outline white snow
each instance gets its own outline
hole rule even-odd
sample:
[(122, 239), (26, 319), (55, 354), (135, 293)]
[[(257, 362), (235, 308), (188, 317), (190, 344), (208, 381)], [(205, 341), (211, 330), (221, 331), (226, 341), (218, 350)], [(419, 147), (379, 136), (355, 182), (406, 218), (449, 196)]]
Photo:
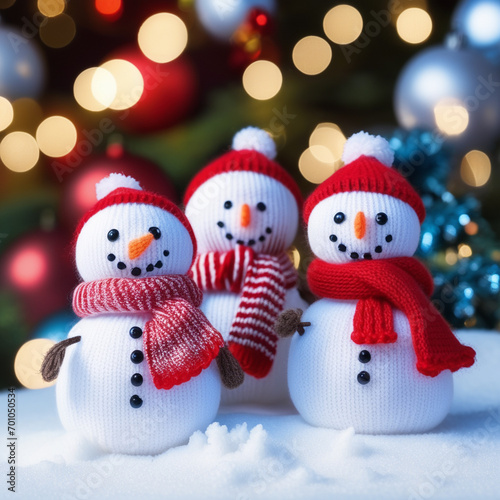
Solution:
[[(467, 331), (459, 333), (460, 339), (477, 350), (477, 365), (455, 374), (455, 394), (451, 413), (439, 427), (427, 434), (382, 436), (355, 435), (352, 429), (338, 431), (311, 427), (291, 408), (230, 407), (221, 409), (215, 423), (191, 436), (189, 443), (156, 456), (106, 455), (66, 434), (60, 425), (56, 410), (54, 388), (35, 391), (17, 390), (17, 431), (18, 439), (17, 499), (134, 499), (141, 498), (254, 500), (259, 499), (376, 499), (383, 498), (406, 499), (491, 499), (500, 497), (498, 484), (500, 456), (500, 378), (497, 373), (500, 356), (500, 336), (498, 332)], [(4, 473), (0, 498), (8, 498), (6, 477)], [(3, 433), (7, 434), (6, 411), (3, 411)], [(7, 397), (4, 391), (0, 399), (7, 407)], [(6, 468), (6, 452), (0, 460)]]

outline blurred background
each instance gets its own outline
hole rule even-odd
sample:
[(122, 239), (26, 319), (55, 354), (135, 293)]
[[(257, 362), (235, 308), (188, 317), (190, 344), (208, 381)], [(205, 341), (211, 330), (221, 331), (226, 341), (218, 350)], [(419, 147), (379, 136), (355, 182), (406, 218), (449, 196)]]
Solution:
[[(498, 140), (500, 136), (500, 0), (401, 0), (360, 2), (261, 0), (0, 0), (0, 387), (15, 383), (12, 360), (21, 345), (32, 338), (62, 340), (76, 320), (71, 310), (71, 292), (78, 280), (73, 263), (72, 234), (79, 219), (95, 202), (94, 184), (110, 172), (121, 171), (138, 179), (145, 188), (155, 190), (178, 202), (192, 174), (229, 147), (234, 132), (248, 124), (265, 128), (277, 141), (279, 162), (297, 179), (305, 195), (342, 165), (340, 158), (345, 137), (361, 129), (386, 136), (396, 153), (396, 166), (422, 195), (427, 209), (418, 254), (434, 272), (436, 305), (454, 328), (500, 329), (500, 217)], [(303, 234), (290, 253), (303, 278), (310, 259)]]

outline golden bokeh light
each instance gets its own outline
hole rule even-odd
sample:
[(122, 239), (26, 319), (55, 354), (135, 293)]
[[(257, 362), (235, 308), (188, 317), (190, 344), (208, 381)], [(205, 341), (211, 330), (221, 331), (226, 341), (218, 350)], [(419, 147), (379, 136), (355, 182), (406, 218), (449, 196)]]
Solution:
[(47, 18), (40, 24), (39, 34), (41, 39), (46, 46), (53, 48), (61, 48), (67, 46), (74, 38), (76, 34), (76, 26), (74, 20), (68, 14), (61, 14), (54, 17)]
[(342, 164), (341, 158), (346, 138), (337, 124), (325, 122), (319, 124), (312, 133), (309, 140), (309, 144), (311, 152), (318, 160), (328, 163), (333, 163), (336, 169), (340, 168)]
[(445, 260), (447, 264), (451, 266), (456, 264), (458, 260), (458, 256), (454, 249), (448, 248), (445, 253)]
[(60, 116), (51, 116), (43, 121), (39, 126), (36, 133), (36, 139), (40, 150), (48, 156), (55, 157), (61, 157), (71, 152), (76, 145), (77, 137), (77, 132), (73, 123), (67, 118)]
[(472, 250), (470, 246), (466, 244), (460, 244), (458, 248), (458, 256), (461, 258), (467, 258), (472, 256)]
[(185, 50), (188, 40), (188, 33), (185, 23), (177, 16), (170, 13), (158, 13), (148, 18), (141, 26), (138, 33), (138, 43), (140, 48), (144, 55), (154, 62), (163, 63), (169, 62), (177, 58)]
[[(128, 61), (121, 59), (114, 59), (104, 63), (100, 67), (111, 74), (115, 82), (116, 87), (114, 99), (108, 104), (108, 100), (113, 92), (113, 86), (102, 85), (102, 89), (105, 95), (97, 97), (100, 93), (96, 94), (101, 87), (96, 81), (97, 73), (93, 76), (92, 89), (97, 100), (108, 107), (114, 110), (122, 110), (130, 108), (138, 102), (141, 97), (144, 90), (144, 80), (140, 72), (135, 65)], [(100, 98), (105, 97), (105, 99)]]
[(325, 16), (323, 22), (323, 28), (326, 35), (332, 42), (343, 45), (353, 43), (359, 36), (363, 29), (363, 20), (359, 11), (352, 6), (345, 4), (334, 6)]
[(105, 109), (108, 108), (117, 96), (117, 81), (111, 72), (102, 67), (97, 67), (93, 73), (90, 87), (93, 98)]
[(469, 123), (469, 114), (466, 108), (462, 104), (448, 101), (449, 100), (442, 100), (436, 104), (433, 110), (436, 124), (441, 131), (450, 136), (454, 135), (458, 135), (462, 133), (466, 130)]
[[(116, 95), (116, 83), (112, 75), (107, 71), (101, 68), (93, 67), (85, 70), (79, 74), (74, 83), (73, 90), (75, 99), (80, 106), (85, 109), (91, 111), (96, 112), (104, 110), (112, 101)], [(114, 91), (112, 92), (112, 96), (107, 105), (102, 104), (94, 95), (92, 87), (96, 73), (100, 73), (100, 75), (96, 77), (96, 91), (102, 84), (114, 86)]]
[(14, 111), (12, 105), (9, 100), (5, 98), (0, 96), (0, 131), (4, 130), (12, 123), (14, 116)]
[(63, 13), (65, 9), (66, 5), (65, 0), (38, 0), (37, 5), (40, 12), (44, 15), (48, 17), (54, 17), (59, 15)]
[(338, 166), (335, 162), (329, 162), (321, 161), (318, 157), (324, 154), (326, 158), (328, 154), (328, 149), (323, 146), (314, 146), (305, 150), (299, 158), (299, 169), (304, 178), (310, 182), (315, 184), (319, 184), (325, 180), (337, 170)]
[(300, 264), (301, 258), (300, 254), (297, 248), (295, 246), (290, 249), (288, 254), (292, 263), (293, 263), (295, 269), (298, 269)]
[(491, 174), (491, 162), (488, 156), (484, 152), (477, 150), (472, 150), (467, 153), (462, 160), (460, 170), (461, 177), (466, 184), (475, 187), (480, 187), (487, 183)]
[(29, 389), (40, 389), (52, 386), (56, 383), (56, 380), (49, 382), (45, 382), (42, 377), (40, 371), (45, 356), (55, 343), (52, 339), (38, 338), (29, 341), (22, 345), (16, 355), (14, 363), (14, 368), (15, 374), (19, 382), (25, 387)]
[(275, 96), (281, 88), (283, 79), (281, 71), (276, 64), (266, 60), (258, 60), (249, 65), (246, 69), (243, 75), (243, 85), (246, 92), (253, 98), (259, 100), (266, 100)]
[(412, 44), (418, 44), (424, 42), (430, 35), (432, 31), (432, 20), (428, 12), (420, 8), (412, 7), (404, 10), (397, 18), (396, 27), (398, 34), (403, 41)]
[(298, 70), (307, 75), (317, 75), (324, 71), (330, 63), (332, 58), (332, 50), (327, 41), (320, 37), (316, 36), (308, 36), (298, 41), (293, 49), (292, 56), (293, 61)]
[(0, 158), (6, 167), (15, 172), (25, 172), (33, 168), (39, 160), (39, 149), (35, 138), (26, 132), (14, 131), (5, 136), (0, 144)]

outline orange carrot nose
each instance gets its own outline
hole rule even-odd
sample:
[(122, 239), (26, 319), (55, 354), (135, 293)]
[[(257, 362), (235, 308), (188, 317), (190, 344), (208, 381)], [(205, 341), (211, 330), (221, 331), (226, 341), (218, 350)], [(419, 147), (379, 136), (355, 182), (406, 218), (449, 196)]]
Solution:
[(154, 238), (153, 234), (149, 233), (145, 235), (135, 239), (129, 242), (128, 249), (128, 255), (131, 260), (135, 259), (142, 255), (150, 245)]
[(245, 228), (249, 226), (251, 222), (251, 213), (250, 208), (248, 204), (243, 204), (241, 207), (240, 218), (240, 222), (241, 226)]
[(354, 224), (354, 229), (355, 235), (357, 239), (361, 239), (365, 236), (366, 230), (366, 220), (364, 212), (358, 212), (355, 217)]

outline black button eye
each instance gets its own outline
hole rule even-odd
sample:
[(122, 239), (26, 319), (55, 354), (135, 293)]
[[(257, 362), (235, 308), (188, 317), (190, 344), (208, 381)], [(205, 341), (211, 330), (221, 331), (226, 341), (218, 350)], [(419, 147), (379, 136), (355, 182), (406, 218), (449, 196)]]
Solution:
[(233, 205), (231, 201), (226, 201), (224, 204), (224, 208), (227, 209), (233, 208), (232, 207)]
[(384, 225), (386, 224), (388, 220), (388, 216), (385, 213), (381, 212), (376, 215), (375, 219), (378, 225)]
[(157, 227), (150, 227), (148, 231), (152, 234), (155, 240), (158, 240), (161, 236), (161, 232), (159, 228)]
[(107, 239), (110, 241), (114, 242), (115, 241), (119, 238), (119, 231), (115, 229), (111, 229), (108, 233), (107, 235)]
[(345, 219), (346, 218), (344, 213), (343, 212), (339, 212), (335, 214), (334, 218), (334, 222), (337, 224), (341, 224)]
[(263, 202), (259, 202), (257, 205), (257, 209), (262, 212), (266, 210), (266, 206)]

